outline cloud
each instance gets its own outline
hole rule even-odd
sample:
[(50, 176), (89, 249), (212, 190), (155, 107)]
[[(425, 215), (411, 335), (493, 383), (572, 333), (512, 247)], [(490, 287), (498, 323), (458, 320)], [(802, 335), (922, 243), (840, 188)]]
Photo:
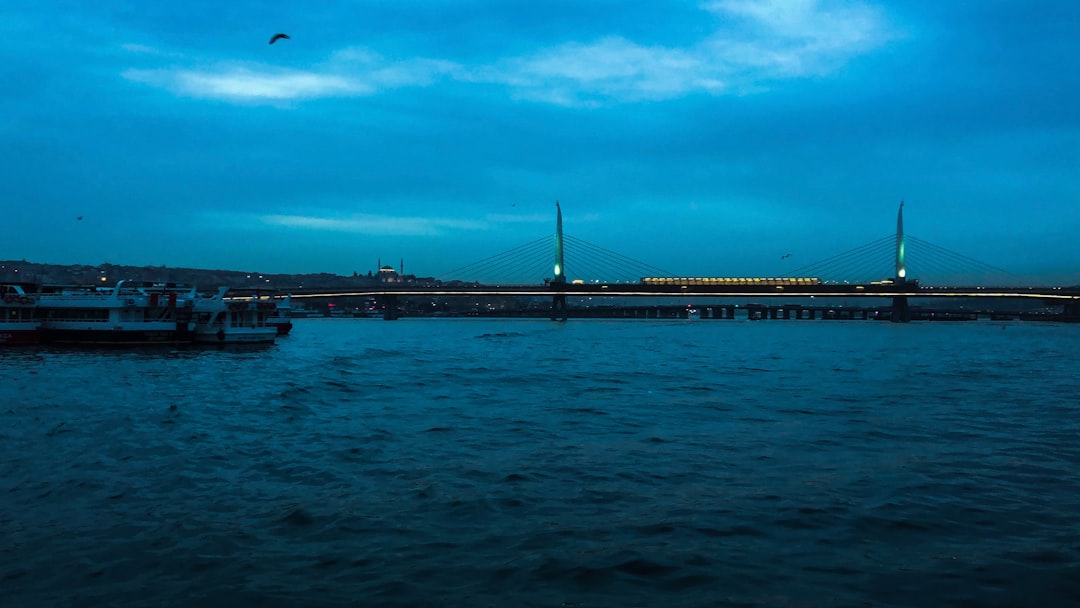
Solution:
[(741, 18), (772, 36), (799, 44), (811, 41), (816, 49), (831, 48), (842, 50), (858, 50), (868, 43), (873, 43), (882, 32), (883, 19), (879, 12), (868, 5), (849, 2), (841, 3), (818, 0), (718, 0), (704, 4), (703, 8), (718, 16)]
[(123, 73), (123, 77), (133, 81), (165, 87), (183, 95), (234, 100), (280, 100), (362, 94), (371, 94), (373, 90), (343, 77), (298, 71), (267, 73), (261, 73), (245, 68), (233, 68), (215, 72), (151, 70), (128, 70)]
[(185, 96), (242, 101), (288, 100), (333, 97), (372, 95), (380, 90), (375, 84), (352, 77), (307, 71), (254, 69), (247, 67), (227, 67), (205, 71), (183, 70), (127, 70), (122, 74), (125, 79), (163, 87)]
[(707, 3), (701, 7), (719, 20), (716, 31), (697, 43), (683, 47), (643, 46), (622, 38), (609, 37), (590, 43), (569, 43), (523, 58), (505, 60), (500, 66), (480, 71), (480, 78), (504, 84), (525, 98), (563, 105), (594, 105), (613, 102), (655, 101), (695, 94), (739, 93), (757, 89), (771, 80), (824, 74), (853, 57), (886, 43), (893, 35), (887, 32), (883, 15), (869, 6), (852, 3), (837, 4), (806, 0), (726, 0)]
[[(590, 42), (568, 41), (526, 56), (503, 58), (487, 64), (463, 65), (448, 60), (420, 58), (393, 62), (365, 48), (345, 48), (333, 54), (325, 63), (301, 70), (286, 70), (259, 65), (222, 64), (201, 69), (126, 70), (123, 75), (126, 79), (166, 88), (183, 95), (236, 101), (263, 102), (331, 97), (369, 96), (395, 88), (429, 86), (443, 80), (502, 85), (516, 98), (567, 106), (591, 106), (615, 103), (665, 100), (692, 94), (740, 93), (759, 89), (773, 80), (825, 74), (852, 58), (884, 44), (891, 39), (882, 12), (859, 2), (832, 0), (713, 0), (699, 7), (713, 17), (712, 32), (694, 43), (679, 46), (645, 45), (617, 36), (603, 36)], [(132, 44), (124, 46), (131, 52), (150, 53), (150, 47)]]
[(666, 99), (694, 90), (716, 93), (724, 88), (723, 80), (711, 72), (700, 56), (691, 51), (677, 48), (645, 47), (619, 37), (609, 37), (590, 44), (568, 43), (525, 58), (507, 60), (499, 67), (482, 69), (475, 78), (509, 85), (520, 97), (562, 105), (588, 104), (589, 99), (615, 99), (626, 101)]
[[(458, 67), (451, 62), (423, 59), (395, 62), (388, 62), (376, 54), (360, 49), (349, 48), (335, 53), (329, 62), (309, 70), (290, 70), (255, 64), (223, 64), (200, 70), (185, 69), (127, 70), (121, 74), (126, 79), (165, 88), (182, 95), (236, 101), (276, 101), (334, 97), (370, 96), (385, 90), (409, 86), (427, 86), (442, 74), (454, 72)], [(124, 45), (134, 51), (141, 50), (140, 45)]]
[(497, 230), (508, 225), (540, 223), (544, 224), (553, 222), (553, 217), (540, 214), (488, 214), (477, 220), (440, 217), (420, 217), (373, 214), (345, 214), (329, 211), (310, 211), (302, 213), (273, 213), (269, 214), (225, 213), (215, 211), (202, 214), (202, 220), (206, 226), (228, 231), (237, 230), (248, 231), (268, 228), (358, 234), (373, 236), (434, 236), (463, 231), (475, 232)]
[(126, 51), (139, 54), (152, 54), (154, 55), (161, 54), (161, 51), (149, 46), (135, 43), (126, 43), (121, 45), (121, 48)]
[(462, 68), (454, 62), (443, 60), (419, 58), (402, 61), (389, 61), (365, 48), (349, 47), (334, 53), (329, 62), (322, 68), (330, 72), (350, 74), (352, 78), (366, 82), (375, 87), (383, 89), (410, 86), (426, 86), (435, 82), (441, 77), (459, 74)]
[(708, 3), (705, 8), (717, 16), (734, 19), (736, 27), (743, 33), (719, 32), (703, 43), (702, 50), (714, 58), (713, 64), (734, 72), (742, 72), (746, 78), (796, 77), (826, 72), (853, 56), (870, 51), (896, 37), (897, 33), (889, 30), (883, 16), (870, 6), (853, 3), (835, 4), (812, 0), (722, 0)]
[(124, 43), (119, 45), (121, 50), (131, 55), (136, 55), (156, 57), (184, 58), (186, 54), (179, 52), (167, 51), (148, 45), (136, 43)]
[(551, 215), (533, 214), (518, 215), (510, 214), (489, 214), (485, 216), (486, 220), (492, 224), (513, 224), (536, 223), (549, 223), (553, 221)]
[(408, 236), (429, 236), (442, 234), (448, 231), (469, 231), (484, 230), (490, 228), (486, 222), (430, 217), (398, 217), (378, 215), (362, 214), (345, 217), (323, 217), (312, 215), (296, 215), (272, 214), (257, 217), (258, 221), (267, 225), (311, 230), (371, 235)]

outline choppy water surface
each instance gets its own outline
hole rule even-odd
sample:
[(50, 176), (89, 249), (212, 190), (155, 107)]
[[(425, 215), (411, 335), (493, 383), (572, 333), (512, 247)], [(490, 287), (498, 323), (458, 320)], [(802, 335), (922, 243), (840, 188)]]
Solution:
[(41, 348), (0, 350), (0, 596), (5, 606), (750, 606), (1061, 605), (1080, 601), (1080, 327), (1027, 323), (890, 324), (875, 322), (598, 321), (356, 320), (298, 320), (292, 335), (262, 350), (58, 350)]

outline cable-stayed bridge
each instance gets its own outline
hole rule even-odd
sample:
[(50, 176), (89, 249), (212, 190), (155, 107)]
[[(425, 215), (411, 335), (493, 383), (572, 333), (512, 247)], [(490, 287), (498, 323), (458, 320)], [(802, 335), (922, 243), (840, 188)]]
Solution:
[[(549, 235), (507, 251), (449, 271), (436, 278), (443, 280), (464, 280), (489, 285), (534, 285), (546, 278), (550, 280), (554, 275), (554, 259), (553, 237)], [(644, 277), (673, 277), (678, 275), (569, 235), (564, 235), (562, 239), (564, 264), (562, 271), (571, 283), (574, 278), (589, 283), (637, 283)]]
[[(566, 320), (575, 298), (665, 298), (674, 300), (732, 298), (793, 302), (802, 298), (864, 299), (892, 321), (905, 322), (916, 318), (908, 300), (916, 298), (933, 300), (971, 298), (981, 302), (1035, 301), (1060, 310), (1053, 318), (1080, 322), (1080, 286), (1031, 286), (1009, 272), (904, 233), (902, 202), (895, 233), (820, 261), (778, 275), (761, 277), (681, 276), (563, 233), (561, 209), (557, 204), (556, 233), (448, 272), (430, 282), (390, 282), (354, 290), (294, 290), (294, 298), (363, 297), (381, 300), (385, 319), (397, 319), (400, 298), (485, 297), (550, 298), (551, 319)], [(759, 311), (775, 318), (782, 307), (782, 318), (815, 316), (814, 308), (799, 303), (780, 307), (759, 305)], [(721, 318), (733, 318), (732, 306), (717, 305)], [(919, 277), (948, 277), (948, 280), (926, 281)]]

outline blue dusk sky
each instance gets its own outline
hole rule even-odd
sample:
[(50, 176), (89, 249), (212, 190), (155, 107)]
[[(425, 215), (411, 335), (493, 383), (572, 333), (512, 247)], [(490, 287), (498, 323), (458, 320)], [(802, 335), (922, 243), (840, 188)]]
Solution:
[[(894, 231), (898, 203), (905, 200), (905, 228), (915, 237), (1022, 276), (1061, 283), (1080, 283), (1080, 2), (1066, 1), (877, 2), (868, 0), (541, 1), (483, 0), (146, 2), (11, 0), (0, 9), (0, 170), (5, 221), (0, 259), (229, 269), (276, 273), (369, 271), (381, 260), (423, 276), (436, 276), (554, 233), (555, 201), (561, 201), (567, 235), (683, 275), (776, 275), (876, 240)], [(267, 44), (277, 31), (292, 38)]]

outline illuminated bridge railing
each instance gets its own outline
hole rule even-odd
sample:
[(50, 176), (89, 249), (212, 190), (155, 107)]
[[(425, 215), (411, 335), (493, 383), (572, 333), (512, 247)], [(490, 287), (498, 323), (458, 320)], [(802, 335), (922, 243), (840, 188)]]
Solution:
[(820, 285), (822, 280), (810, 277), (770, 278), (748, 277), (646, 277), (641, 280), (642, 284), (650, 286), (797, 286)]

